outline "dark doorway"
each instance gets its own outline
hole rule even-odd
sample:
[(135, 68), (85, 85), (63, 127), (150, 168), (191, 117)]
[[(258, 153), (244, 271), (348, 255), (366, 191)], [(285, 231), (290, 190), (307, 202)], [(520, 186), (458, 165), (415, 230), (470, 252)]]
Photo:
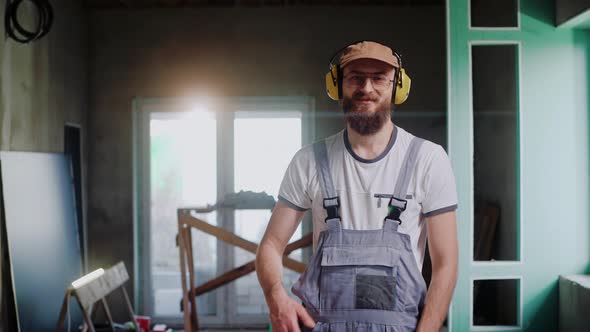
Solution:
[(70, 157), (75, 199), (75, 204), (80, 250), (82, 261), (82, 267), (86, 273), (86, 252), (85, 248), (86, 230), (84, 221), (82, 187), (82, 159), (81, 128), (79, 125), (71, 124), (66, 124), (64, 130), (64, 154)]

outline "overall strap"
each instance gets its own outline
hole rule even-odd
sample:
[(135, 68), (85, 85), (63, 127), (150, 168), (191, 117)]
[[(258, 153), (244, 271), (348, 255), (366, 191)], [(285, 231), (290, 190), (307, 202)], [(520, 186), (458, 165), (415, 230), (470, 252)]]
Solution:
[(397, 224), (401, 224), (400, 215), (406, 208), (407, 203), (406, 199), (407, 190), (414, 171), (418, 156), (418, 153), (424, 141), (424, 139), (415, 136), (411, 141), (401, 166), (394, 189), (393, 197), (391, 199), (389, 203), (389, 212), (385, 219), (385, 223), (386, 225), (388, 220), (397, 222), (394, 227), (397, 228)]
[(317, 173), (323, 197), (323, 205), (327, 212), (327, 217), (325, 221), (335, 220), (340, 221), (340, 216), (339, 212), (340, 200), (336, 193), (334, 186), (331, 172), (329, 162), (325, 140), (320, 140), (313, 144), (313, 148), (316, 164)]

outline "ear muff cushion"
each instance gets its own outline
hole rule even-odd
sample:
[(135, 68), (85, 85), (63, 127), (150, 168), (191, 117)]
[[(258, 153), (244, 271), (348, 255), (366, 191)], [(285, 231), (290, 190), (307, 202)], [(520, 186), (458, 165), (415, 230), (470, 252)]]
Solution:
[(330, 70), (326, 75), (326, 90), (329, 97), (334, 100), (339, 100), (341, 95), (340, 84), (340, 72), (337, 65), (331, 65)]
[(401, 79), (399, 77), (396, 83), (396, 88), (395, 95), (394, 104), (399, 105), (406, 101), (409, 95), (411, 86), (411, 81), (410, 77), (406, 74), (404, 69), (402, 68), (400, 73)]

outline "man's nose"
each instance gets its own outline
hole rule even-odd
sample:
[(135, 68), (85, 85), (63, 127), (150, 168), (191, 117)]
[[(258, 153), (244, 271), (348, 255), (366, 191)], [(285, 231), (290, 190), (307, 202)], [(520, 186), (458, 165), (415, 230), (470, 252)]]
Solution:
[(362, 91), (373, 91), (374, 89), (374, 87), (371, 78), (367, 77), (360, 83), (359, 88), (359, 90)]

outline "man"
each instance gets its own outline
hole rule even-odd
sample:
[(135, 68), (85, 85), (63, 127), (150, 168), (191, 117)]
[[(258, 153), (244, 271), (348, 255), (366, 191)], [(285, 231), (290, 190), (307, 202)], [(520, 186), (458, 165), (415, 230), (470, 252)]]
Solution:
[[(404, 101), (409, 91), (409, 79), (403, 70), (400, 57), (388, 47), (374, 42), (360, 42), (348, 46), (339, 52), (339, 62), (334, 64), (332, 59), (326, 85), (330, 98), (341, 99), (347, 127), (337, 134), (297, 152), (289, 166), (280, 187), (279, 197), (257, 255), (256, 269), (269, 309), (273, 331), (300, 331), (300, 325), (319, 331), (382, 330), (387, 326), (406, 331), (438, 331), (446, 316), (456, 281), (458, 251), (456, 221), (457, 202), (454, 175), (447, 155), (439, 145), (417, 138), (394, 124), (391, 119), (391, 107)], [(313, 217), (314, 255), (292, 291), (302, 299), (304, 306), (289, 297), (281, 282), (283, 252), (304, 214), (311, 207)], [(427, 237), (432, 264), (432, 278), (428, 292), (420, 272), (424, 257)]]

